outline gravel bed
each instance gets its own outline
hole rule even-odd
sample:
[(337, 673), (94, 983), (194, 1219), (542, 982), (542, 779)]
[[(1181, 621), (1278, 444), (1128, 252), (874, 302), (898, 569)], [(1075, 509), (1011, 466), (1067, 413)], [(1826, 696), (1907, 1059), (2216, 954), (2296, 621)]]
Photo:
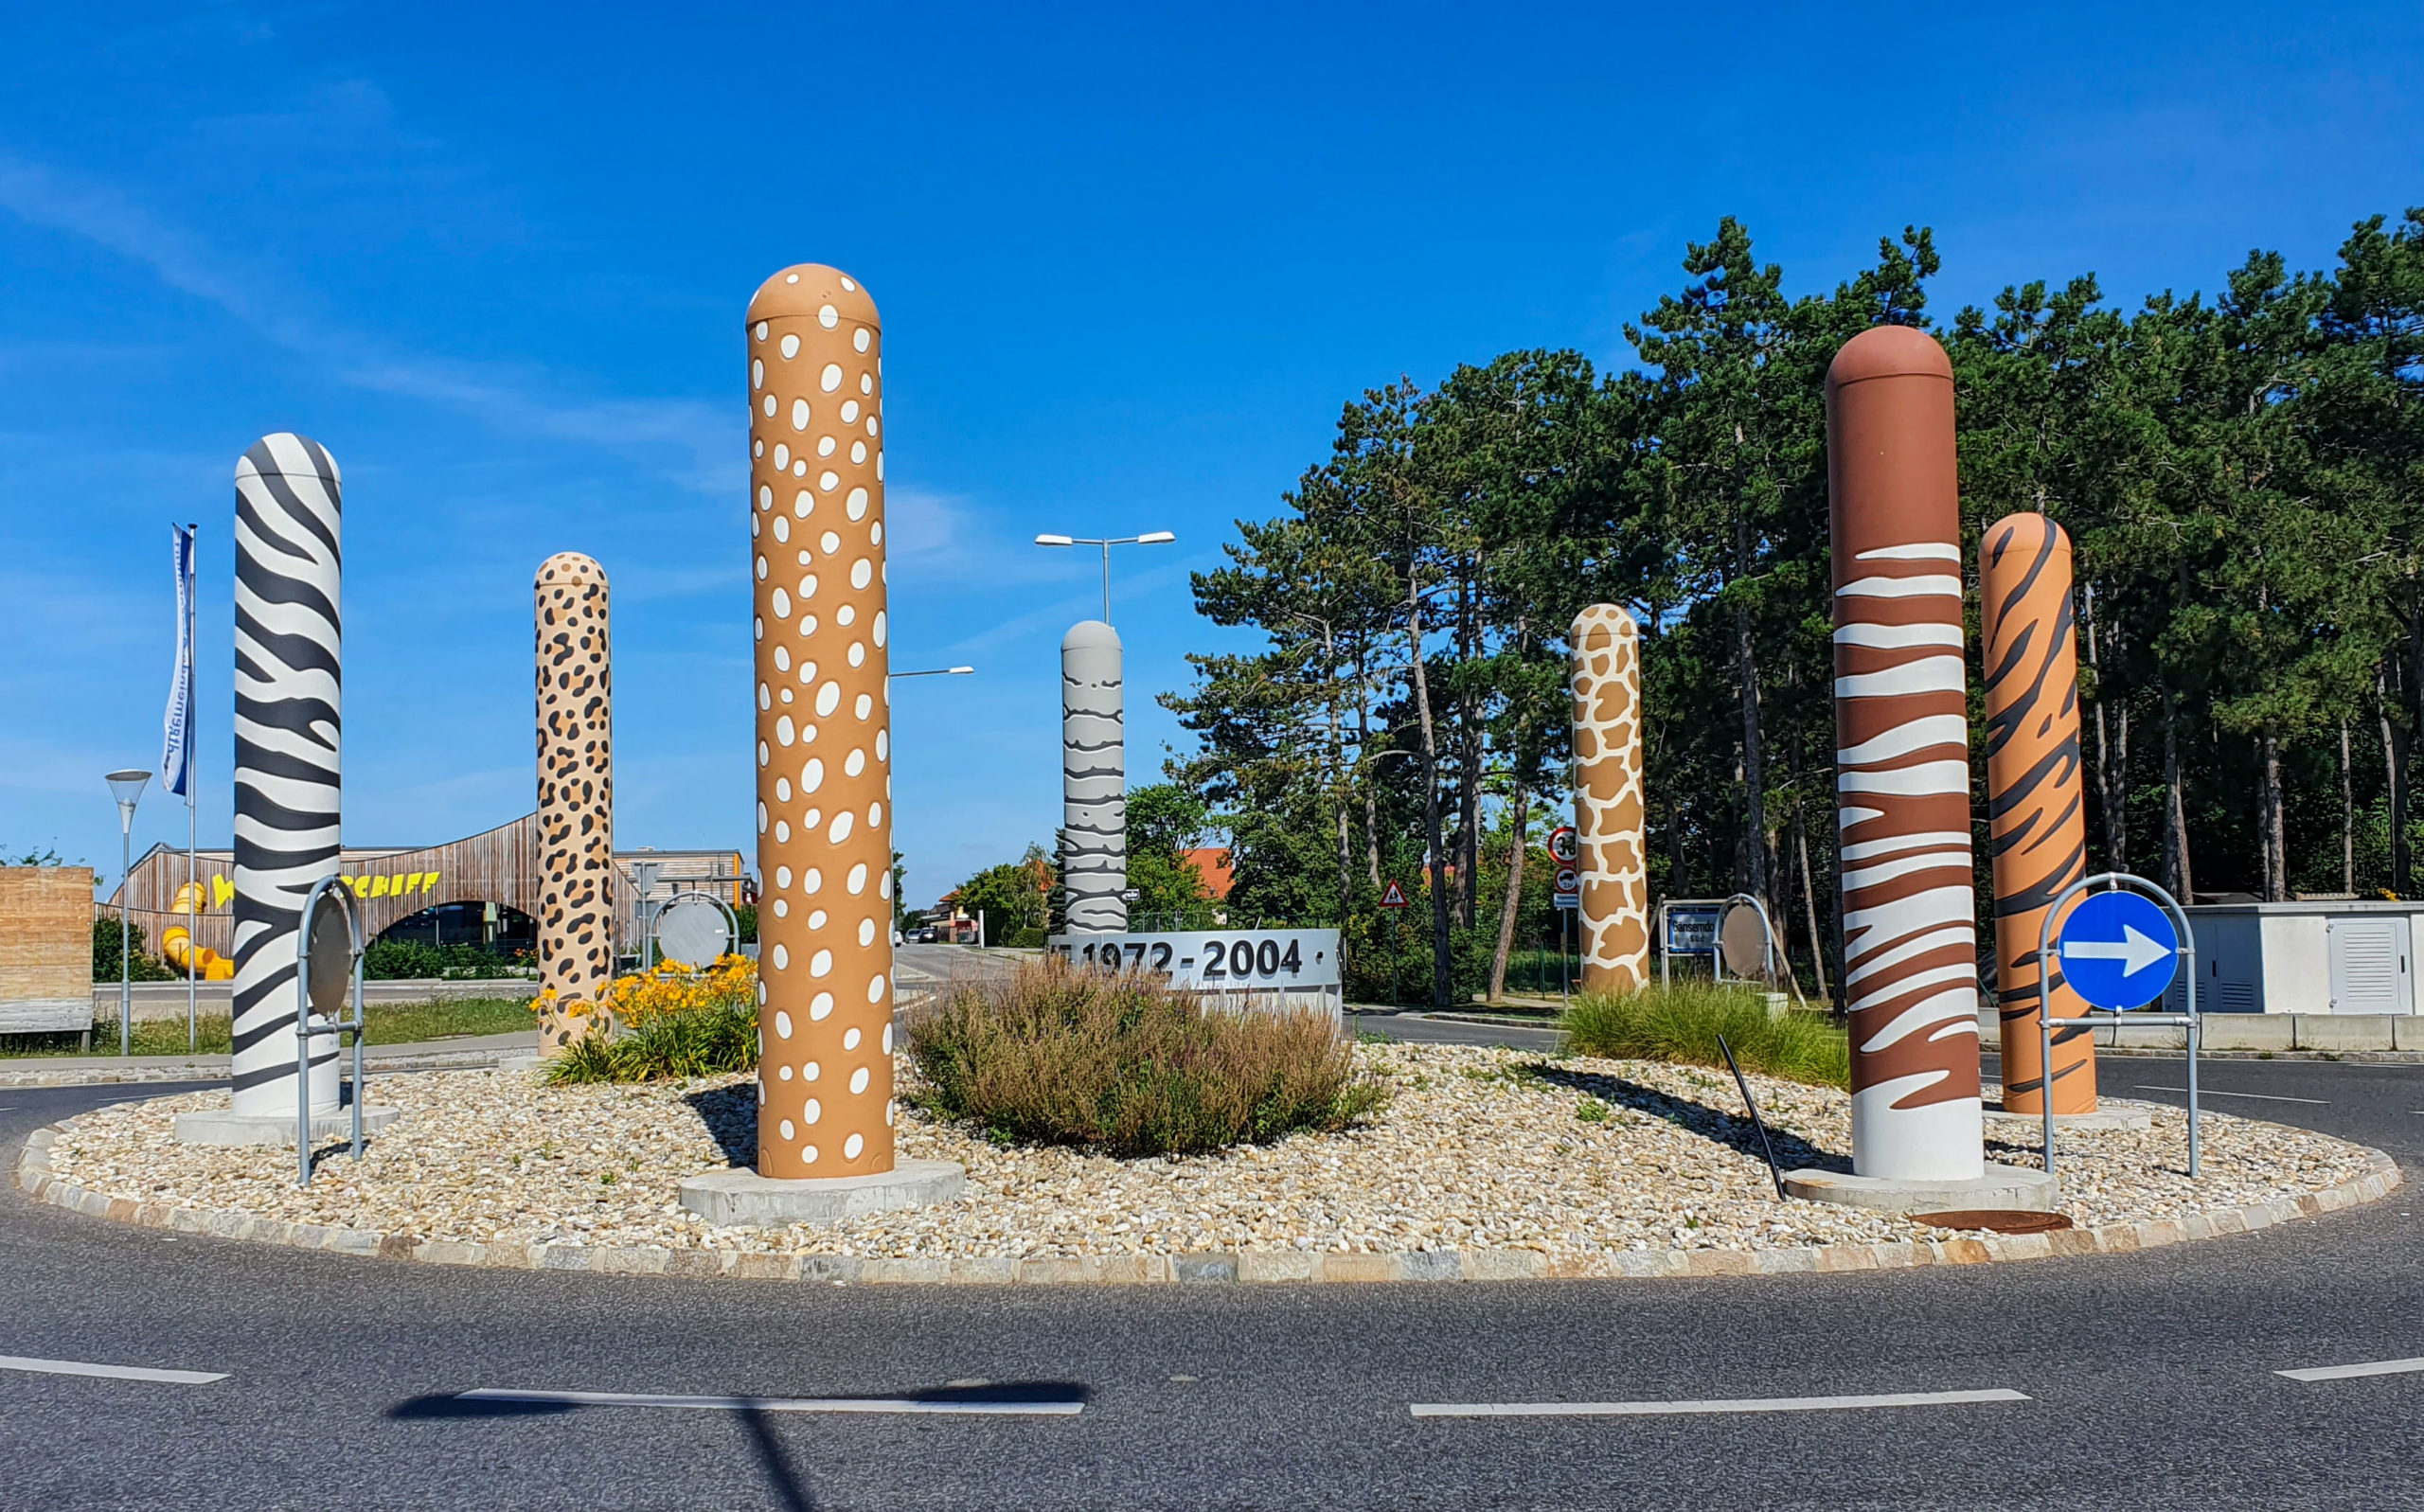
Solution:
[[(273, 1148), (183, 1146), (170, 1133), (174, 1112), (225, 1105), (224, 1093), (196, 1094), (109, 1108), (80, 1118), (49, 1151), (56, 1176), (115, 1198), (469, 1243), (572, 1243), (896, 1257), (1043, 1257), (1290, 1250), (1376, 1254), (1519, 1249), (1567, 1258), (1639, 1250), (1770, 1250), (1942, 1238), (1946, 1232), (1866, 1210), (1777, 1200), (1731, 1077), (1697, 1068), (1481, 1047), (1390, 1044), (1359, 1046), (1358, 1055), (1393, 1091), (1387, 1107), (1359, 1127), (1198, 1158), (1124, 1160), (1055, 1147), (1001, 1147), (901, 1103), (900, 1153), (964, 1164), (968, 1195), (943, 1207), (877, 1215), (831, 1230), (710, 1227), (677, 1205), (681, 1179), (754, 1159), (754, 1076), (638, 1086), (544, 1087), (526, 1071), (436, 1072), (373, 1081), (373, 1099), (402, 1109), (401, 1122), (369, 1146), (361, 1165), (335, 1152), (309, 1191), (294, 1186), (291, 1153)], [(2203, 1114), (2203, 1177), (2186, 1180), (2183, 1112), (2156, 1108), (2151, 1130), (2060, 1132), (2063, 1208), (2081, 1228), (2179, 1218), (2316, 1192), (2367, 1170), (2363, 1148), (2319, 1134), (2211, 1112)], [(1782, 1164), (1848, 1169), (1848, 1101), (1842, 1092), (1752, 1076)], [(1989, 1159), (2033, 1166), (2036, 1148), (1988, 1140)]]

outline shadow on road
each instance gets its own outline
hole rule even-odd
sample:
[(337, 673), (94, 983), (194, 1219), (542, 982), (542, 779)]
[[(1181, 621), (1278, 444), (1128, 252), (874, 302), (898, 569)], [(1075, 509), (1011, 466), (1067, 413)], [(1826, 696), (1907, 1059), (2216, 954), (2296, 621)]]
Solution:
[[(446, 1393), (413, 1397), (387, 1411), (390, 1420), (429, 1421), (525, 1418), (559, 1415), (584, 1410), (585, 1403), (463, 1397)], [(791, 1512), (811, 1512), (817, 1503), (808, 1485), (794, 1469), (775, 1430), (775, 1419), (791, 1414), (755, 1404), (729, 1408), (741, 1421), (759, 1465), (779, 1505)], [(1092, 1388), (1086, 1383), (1061, 1380), (1021, 1380), (927, 1388), (899, 1394), (898, 1400), (935, 1403), (1081, 1403), (1093, 1400)]]

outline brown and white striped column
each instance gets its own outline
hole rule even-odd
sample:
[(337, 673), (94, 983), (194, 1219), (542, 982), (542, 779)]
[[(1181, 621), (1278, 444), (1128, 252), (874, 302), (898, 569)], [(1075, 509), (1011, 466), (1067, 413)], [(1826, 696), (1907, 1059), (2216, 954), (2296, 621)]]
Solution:
[(1858, 1175), (1897, 1180), (1968, 1180), (1983, 1175), (1977, 977), (1952, 368), (1940, 346), (1919, 329), (1886, 325), (1863, 331), (1841, 349), (1827, 377), (1844, 975), (1849, 1013), (1854, 1163)]

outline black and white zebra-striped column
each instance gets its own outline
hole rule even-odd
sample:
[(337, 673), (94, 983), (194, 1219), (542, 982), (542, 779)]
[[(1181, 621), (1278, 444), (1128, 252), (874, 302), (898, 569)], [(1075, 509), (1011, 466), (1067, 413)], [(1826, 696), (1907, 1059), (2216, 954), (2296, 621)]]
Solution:
[(1070, 629), (1061, 644), (1064, 807), (1060, 863), (1068, 931), (1074, 933), (1117, 933), (1127, 929), (1124, 735), (1123, 647), (1115, 630), (1106, 622), (1086, 620)]
[[(340, 849), (340, 478), (336, 463), (319, 444), (290, 432), (266, 436), (245, 453), (236, 470), (235, 716), (233, 1112), (240, 1115), (294, 1115), (296, 976), (300, 910), (314, 882), (338, 872)], [(316, 1111), (338, 1103), (337, 1048), (333, 1033), (311, 1043), (311, 1104)]]

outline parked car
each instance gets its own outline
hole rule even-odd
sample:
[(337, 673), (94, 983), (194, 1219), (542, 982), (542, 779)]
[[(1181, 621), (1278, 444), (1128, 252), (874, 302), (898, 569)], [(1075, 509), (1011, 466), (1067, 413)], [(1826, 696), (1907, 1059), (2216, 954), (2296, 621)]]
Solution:
[(932, 926), (922, 927), (918, 933), (917, 937), (918, 942), (923, 944), (932, 944), (936, 942), (938, 937), (937, 930)]

